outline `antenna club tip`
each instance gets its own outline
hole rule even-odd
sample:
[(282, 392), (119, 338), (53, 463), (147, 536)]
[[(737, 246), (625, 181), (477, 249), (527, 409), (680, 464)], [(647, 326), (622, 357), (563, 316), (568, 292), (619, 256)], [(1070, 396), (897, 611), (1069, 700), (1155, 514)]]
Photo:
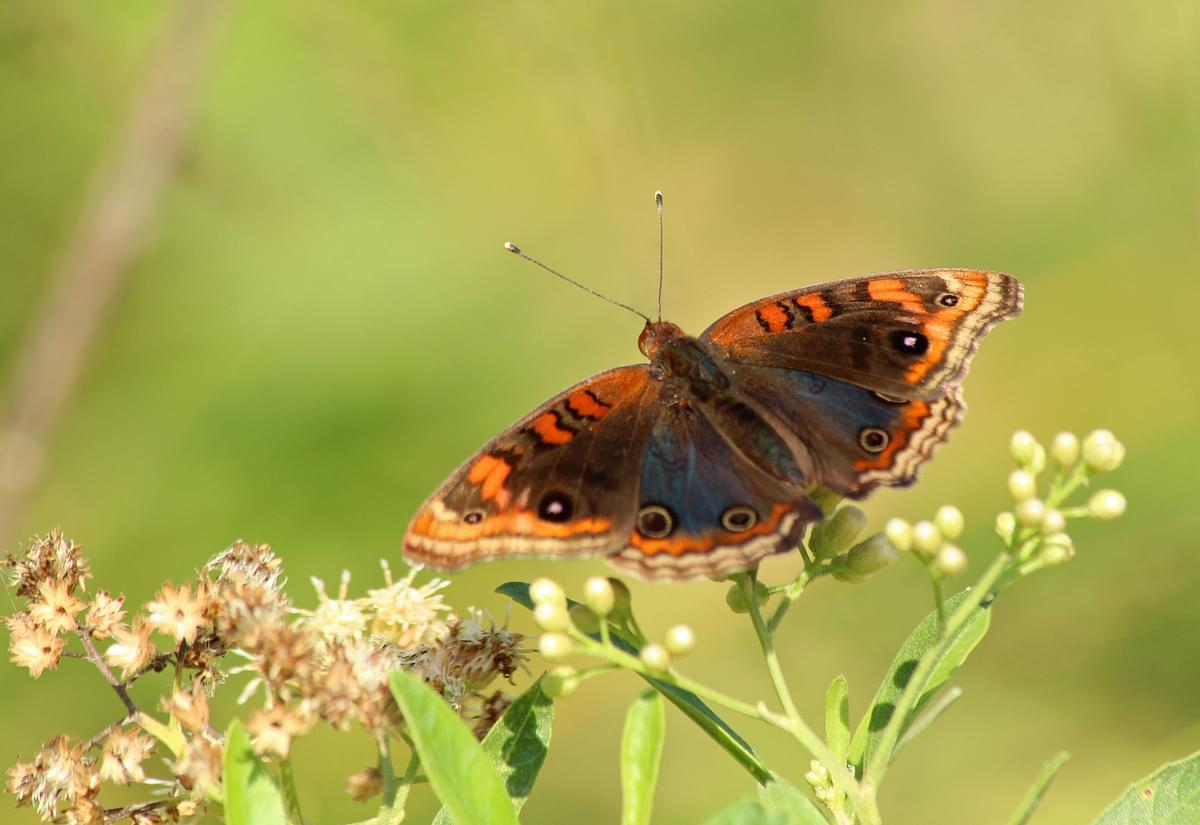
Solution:
[(655, 191), (655, 201), (658, 206), (663, 206), (663, 195), (662, 191)]
[(519, 255), (522, 253), (521, 249), (514, 244), (510, 242), (504, 242), (504, 249), (514, 254)]

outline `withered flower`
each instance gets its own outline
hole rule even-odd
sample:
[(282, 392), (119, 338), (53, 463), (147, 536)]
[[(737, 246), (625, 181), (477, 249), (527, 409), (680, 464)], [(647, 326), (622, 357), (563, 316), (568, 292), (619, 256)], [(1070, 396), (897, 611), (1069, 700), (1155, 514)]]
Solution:
[(222, 771), (222, 750), (220, 745), (212, 743), (202, 736), (195, 736), (188, 740), (182, 756), (172, 764), (172, 770), (184, 788), (206, 795), (219, 789)]
[(345, 791), (354, 801), (363, 802), (381, 793), (383, 788), (383, 781), (381, 773), (377, 767), (367, 767), (353, 774), (346, 779)]
[(76, 629), (75, 616), (84, 608), (85, 603), (71, 594), (67, 582), (61, 580), (57, 581), (44, 580), (38, 584), (38, 600), (29, 602), (28, 611), (35, 621), (39, 623), (53, 634), (68, 633)]
[(84, 622), (89, 629), (94, 639), (105, 639), (110, 637), (116, 627), (123, 622), (125, 614), (124, 607), (125, 597), (121, 595), (116, 597), (111, 596), (106, 590), (99, 590), (88, 607)]
[(155, 647), (149, 642), (150, 630), (141, 617), (136, 617), (131, 626), (119, 625), (112, 630), (113, 643), (107, 648), (104, 657), (108, 664), (122, 670), (122, 679), (128, 679), (130, 675), (137, 672), (150, 662), (156, 651)]
[(99, 772), (101, 779), (120, 784), (127, 784), (145, 781), (145, 775), (141, 763), (155, 749), (155, 740), (135, 730), (118, 730), (110, 734), (103, 743)]
[(24, 558), (18, 559), (10, 555), (3, 560), (0, 565), (11, 568), (10, 583), (19, 597), (37, 598), (38, 586), (44, 581), (64, 583), (70, 593), (78, 587), (86, 590), (86, 580), (91, 577), (88, 561), (81, 553), (81, 547), (63, 536), (61, 530), (55, 529), (45, 536), (35, 536)]
[(21, 613), (4, 620), (10, 631), (9, 649), (11, 661), (29, 670), (31, 677), (36, 679), (46, 670), (53, 670), (58, 666), (67, 640), (56, 636), (40, 623), (35, 621), (27, 613)]
[(160, 705), (161, 709), (168, 713), (180, 722), (185, 729), (193, 733), (199, 732), (208, 726), (210, 716), (208, 700), (199, 681), (194, 681), (191, 690), (177, 688), (169, 698), (164, 697)]
[(190, 585), (186, 584), (176, 588), (168, 583), (158, 592), (157, 599), (145, 605), (148, 615), (147, 622), (151, 628), (165, 635), (171, 636), (178, 643), (185, 642), (189, 644), (194, 642), (201, 628), (207, 624), (204, 601), (192, 594)]
[(246, 728), (251, 737), (254, 750), (261, 755), (269, 754), (286, 757), (289, 751), (292, 738), (307, 731), (311, 725), (311, 717), (297, 706), (290, 706), (279, 703), (268, 709), (255, 711), (246, 724)]

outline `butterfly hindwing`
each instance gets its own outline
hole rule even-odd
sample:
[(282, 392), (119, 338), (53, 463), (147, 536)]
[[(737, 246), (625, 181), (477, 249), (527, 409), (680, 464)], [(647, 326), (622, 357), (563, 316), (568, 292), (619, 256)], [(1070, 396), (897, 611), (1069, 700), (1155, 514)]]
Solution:
[(961, 382), (980, 337), (995, 323), (1019, 313), (1023, 295), (1019, 281), (1005, 274), (972, 270), (939, 269), (906, 271), (854, 278), (783, 293), (747, 304), (716, 321), (700, 337), (716, 346), (730, 362), (795, 369), (845, 381), (895, 399), (932, 401), (947, 394), (946, 389)]
[(762, 405), (806, 446), (811, 481), (845, 496), (860, 498), (879, 485), (906, 485), (915, 480), (917, 469), (960, 418), (963, 407), (958, 387), (950, 387), (940, 399), (886, 400), (871, 390), (813, 373), (778, 367), (744, 366), (736, 371), (737, 389)]
[(581, 556), (610, 552), (623, 546), (633, 524), (635, 501), (627, 481), (637, 476), (661, 387), (649, 379), (649, 366), (641, 365), (608, 370), (568, 389), (513, 425), (460, 466), (415, 514), (405, 536), (405, 554), (413, 561), (450, 569), (499, 556)]
[(680, 579), (721, 575), (753, 567), (763, 556), (794, 549), (806, 524), (820, 518), (820, 511), (801, 489), (769, 475), (745, 460), (723, 437), (697, 406), (684, 403), (665, 405), (655, 423), (645, 448), (638, 488), (638, 514), (626, 548), (609, 558), (614, 564), (649, 578)]

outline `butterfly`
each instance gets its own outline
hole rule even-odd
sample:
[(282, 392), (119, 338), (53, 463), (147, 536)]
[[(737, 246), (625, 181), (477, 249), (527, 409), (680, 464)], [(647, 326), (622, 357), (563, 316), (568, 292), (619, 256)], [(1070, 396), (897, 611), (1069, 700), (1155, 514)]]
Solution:
[(795, 549), (807, 526), (823, 515), (806, 491), (816, 485), (857, 500), (881, 485), (906, 486), (964, 413), (961, 385), (980, 338), (995, 323), (1020, 313), (1023, 290), (1017, 278), (1001, 273), (960, 269), (926, 269), (856, 277), (770, 296), (734, 309), (693, 338), (671, 322), (647, 319), (637, 345), (649, 362), (601, 372), (557, 395), (494, 438), (450, 475), (414, 515), (404, 538), (407, 559), (447, 570), (495, 558), (604, 556), (617, 567), (650, 579), (716, 578), (755, 567), (765, 556)]

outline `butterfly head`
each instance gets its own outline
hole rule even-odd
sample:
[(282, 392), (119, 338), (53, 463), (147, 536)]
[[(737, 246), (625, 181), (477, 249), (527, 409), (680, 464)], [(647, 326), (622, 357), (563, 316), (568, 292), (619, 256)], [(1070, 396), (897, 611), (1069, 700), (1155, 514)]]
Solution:
[(684, 335), (682, 329), (674, 323), (659, 320), (654, 322), (648, 321), (640, 335), (638, 341), (639, 350), (648, 358), (652, 360), (663, 344), (673, 339)]

